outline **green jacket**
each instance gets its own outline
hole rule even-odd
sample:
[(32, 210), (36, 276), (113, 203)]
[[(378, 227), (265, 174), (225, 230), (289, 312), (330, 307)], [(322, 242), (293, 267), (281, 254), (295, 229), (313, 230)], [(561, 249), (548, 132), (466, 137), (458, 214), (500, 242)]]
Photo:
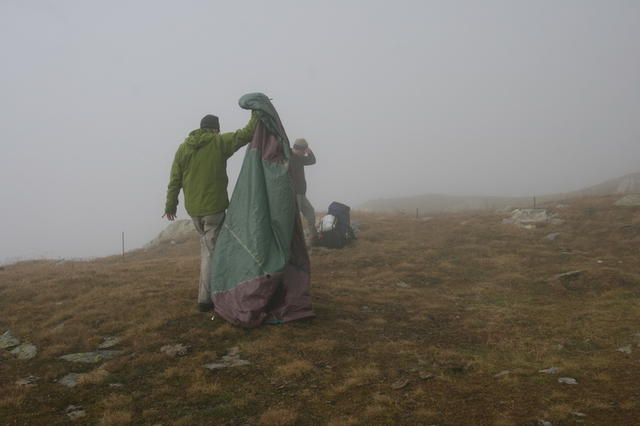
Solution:
[(235, 132), (222, 134), (210, 129), (199, 129), (192, 131), (178, 149), (175, 155), (170, 175), (165, 210), (165, 214), (175, 214), (178, 203), (178, 195), (182, 187), (184, 193), (186, 211), (191, 216), (205, 216), (225, 210), (229, 203), (227, 190), (228, 180), (226, 169), (227, 159), (240, 148), (250, 142), (253, 136), (258, 118), (257, 113), (252, 113), (251, 119), (245, 127)]

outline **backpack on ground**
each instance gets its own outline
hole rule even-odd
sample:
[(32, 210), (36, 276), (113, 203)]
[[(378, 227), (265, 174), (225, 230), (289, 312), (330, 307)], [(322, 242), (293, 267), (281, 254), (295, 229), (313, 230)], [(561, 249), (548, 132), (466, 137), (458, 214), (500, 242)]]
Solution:
[(333, 202), (329, 205), (328, 214), (323, 217), (320, 222), (318, 233), (317, 245), (332, 248), (342, 248), (351, 240), (355, 238), (350, 222), (350, 207), (344, 204), (337, 202)]

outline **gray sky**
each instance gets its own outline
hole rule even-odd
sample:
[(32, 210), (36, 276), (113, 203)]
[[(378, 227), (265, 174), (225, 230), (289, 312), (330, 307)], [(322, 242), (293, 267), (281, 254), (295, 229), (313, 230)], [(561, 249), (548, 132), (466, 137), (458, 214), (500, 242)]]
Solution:
[[(0, 262), (29, 257), (90, 257), (119, 252), (121, 231), (126, 231), (128, 249), (142, 246), (167, 224), (161, 217), (170, 165), (179, 144), (207, 112), (221, 116), (222, 131), (232, 131), (246, 124), (250, 114), (237, 106), (237, 99), (246, 92), (261, 91), (272, 97), (291, 140), (305, 136), (318, 158), (318, 165), (307, 168), (308, 195), (317, 210), (324, 210), (332, 199), (355, 206), (369, 199), (430, 193), (469, 195), (528, 195), (577, 189), (640, 169), (640, 2), (635, 0), (371, 1), (41, 1), (1, 0), (0, 5), (0, 175), (3, 197), (0, 230)], [(228, 164), (232, 188), (244, 155), (242, 150)], [(182, 208), (178, 218), (188, 217)]]

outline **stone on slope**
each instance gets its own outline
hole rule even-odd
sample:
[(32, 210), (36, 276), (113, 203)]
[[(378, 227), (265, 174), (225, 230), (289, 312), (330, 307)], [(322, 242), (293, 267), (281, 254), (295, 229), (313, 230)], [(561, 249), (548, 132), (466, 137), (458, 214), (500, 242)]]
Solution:
[(36, 384), (39, 379), (37, 376), (30, 375), (28, 377), (17, 380), (15, 383), (17, 386), (32, 387), (36, 386)]
[(0, 336), (0, 349), (6, 349), (11, 348), (17, 346), (21, 343), (19, 339), (15, 337), (11, 331), (9, 330), (8, 330)]
[(98, 346), (98, 349), (107, 349), (117, 345), (121, 340), (121, 338), (116, 336), (112, 336), (104, 338), (103, 342)]
[(251, 364), (246, 360), (240, 359), (239, 348), (237, 347), (229, 348), (226, 355), (222, 357), (220, 362), (212, 363), (204, 365), (204, 367), (210, 370), (215, 370), (222, 369), (230, 367), (235, 367), (242, 366)]
[(35, 357), (37, 353), (37, 348), (35, 345), (28, 343), (24, 343), (11, 350), (11, 353), (19, 359), (23, 360), (27, 360), (31, 359)]
[(628, 207), (636, 206), (640, 206), (640, 194), (630, 194), (618, 200), (614, 203), (617, 206), (630, 206)]
[(82, 417), (86, 416), (86, 412), (82, 406), (69, 405), (65, 410), (65, 413), (70, 419), (75, 420)]
[(531, 208), (529, 209), (517, 209), (513, 211), (511, 217), (503, 219), (503, 223), (508, 223), (527, 229), (535, 229), (536, 224), (541, 223), (546, 223), (559, 224), (563, 222), (553, 214), (548, 214), (546, 209)]
[(70, 388), (76, 387), (79, 383), (81, 378), (84, 374), (78, 373), (69, 373), (58, 380), (56, 381), (60, 384)]
[(172, 357), (183, 356), (187, 354), (188, 352), (188, 347), (183, 344), (179, 343), (177, 344), (170, 345), (165, 345), (160, 348), (160, 351)]
[(59, 357), (61, 359), (72, 362), (89, 363), (97, 363), (114, 357), (122, 354), (125, 351), (117, 350), (100, 350), (92, 352), (78, 353), (70, 354)]

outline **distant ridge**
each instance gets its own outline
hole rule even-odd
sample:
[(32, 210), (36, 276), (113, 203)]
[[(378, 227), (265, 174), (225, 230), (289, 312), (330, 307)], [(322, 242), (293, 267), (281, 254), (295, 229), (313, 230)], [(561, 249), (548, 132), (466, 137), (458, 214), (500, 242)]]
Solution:
[[(533, 202), (531, 197), (466, 196), (455, 196), (440, 194), (426, 194), (417, 196), (369, 200), (356, 208), (360, 210), (380, 212), (394, 212), (403, 211), (411, 214), (417, 210), (421, 213), (439, 213), (472, 210), (502, 210), (514, 207), (531, 207)], [(640, 193), (640, 173), (634, 173), (614, 179), (608, 180), (599, 184), (579, 190), (563, 193), (542, 195), (536, 197), (537, 202), (544, 203), (579, 197), (592, 196), (602, 196), (618, 194)]]

